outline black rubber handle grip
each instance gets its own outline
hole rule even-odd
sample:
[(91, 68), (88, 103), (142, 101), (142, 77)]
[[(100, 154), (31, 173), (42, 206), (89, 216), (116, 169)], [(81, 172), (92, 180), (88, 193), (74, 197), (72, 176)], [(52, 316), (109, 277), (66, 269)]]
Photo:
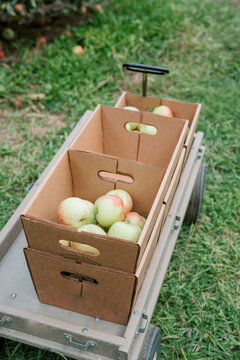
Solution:
[(156, 66), (147, 65), (143, 64), (128, 63), (124, 63), (123, 66), (125, 68), (130, 71), (132, 71), (144, 73), (160, 75), (164, 75), (169, 73), (169, 71), (168, 69)]

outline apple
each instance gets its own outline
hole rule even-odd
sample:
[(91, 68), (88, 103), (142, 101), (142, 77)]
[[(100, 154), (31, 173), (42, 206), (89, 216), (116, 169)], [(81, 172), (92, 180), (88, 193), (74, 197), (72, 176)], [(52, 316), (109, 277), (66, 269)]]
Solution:
[(121, 198), (118, 196), (110, 194), (105, 194), (97, 199), (95, 202), (95, 209), (96, 219), (97, 221), (100, 225), (108, 228), (109, 227), (114, 223), (118, 221), (120, 221), (124, 219), (124, 204)]
[(38, 38), (37, 39), (37, 43), (42, 45), (47, 43), (47, 41), (46, 37), (42, 36)]
[(185, 139), (184, 141), (185, 143), (188, 136), (190, 128), (188, 127), (187, 126), (186, 134), (185, 135)]
[(126, 106), (124, 107), (123, 108), (123, 109), (135, 111), (139, 111), (140, 110), (135, 107), (131, 106)]
[(6, 40), (10, 41), (14, 39), (15, 37), (16, 36), (14, 31), (10, 28), (5, 28), (2, 33), (3, 38)]
[(157, 134), (157, 130), (156, 127), (149, 125), (143, 124), (139, 124), (138, 128), (140, 133), (151, 135), (155, 135)]
[(129, 131), (139, 132), (138, 131), (138, 126), (139, 124), (137, 123), (129, 122), (125, 124), (125, 128)]
[(173, 117), (173, 115), (172, 111), (169, 107), (165, 105), (160, 105), (162, 106), (159, 106), (155, 108), (154, 107), (153, 113), (156, 114), (166, 116)]
[(58, 219), (60, 224), (63, 224), (71, 227), (77, 229), (81, 226), (87, 224), (93, 224), (95, 221), (95, 206), (86, 200), (81, 199), (77, 197), (69, 197), (61, 202), (58, 208)]
[(98, 254), (100, 253), (98, 249), (92, 246), (86, 244), (74, 242), (71, 242), (71, 248), (72, 248), (76, 250), (81, 252), (85, 252), (96, 255), (100, 255)]
[(70, 241), (64, 240), (60, 240), (59, 243), (64, 246), (68, 247), (72, 246), (71, 245)]
[(146, 219), (142, 216), (136, 212), (130, 212), (125, 215), (124, 222), (126, 222), (128, 224), (138, 225), (142, 230), (146, 221)]
[(108, 232), (108, 234), (109, 236), (118, 238), (135, 242), (137, 242), (140, 236), (142, 230), (141, 229), (138, 225), (129, 224), (125, 222), (121, 221), (117, 221), (119, 222), (115, 222), (110, 228)]
[(79, 45), (77, 45), (73, 47), (72, 50), (74, 54), (81, 55), (84, 53), (85, 49), (81, 46)]
[(97, 234), (102, 235), (107, 235), (105, 231), (99, 226), (95, 224), (87, 224), (82, 226), (77, 229), (78, 232), (84, 232), (84, 231)]
[(120, 189), (114, 189), (116, 190), (112, 190), (107, 193), (108, 194), (117, 196), (121, 198), (123, 202), (124, 206), (124, 214), (125, 214), (129, 213), (132, 209), (133, 207), (133, 203), (132, 199), (130, 195), (127, 191)]
[(3, 50), (0, 50), (0, 58), (6, 57), (5, 56), (5, 54)]
[(24, 16), (26, 12), (26, 10), (24, 4), (20, 3), (18, 3), (14, 5), (14, 10), (19, 14)]

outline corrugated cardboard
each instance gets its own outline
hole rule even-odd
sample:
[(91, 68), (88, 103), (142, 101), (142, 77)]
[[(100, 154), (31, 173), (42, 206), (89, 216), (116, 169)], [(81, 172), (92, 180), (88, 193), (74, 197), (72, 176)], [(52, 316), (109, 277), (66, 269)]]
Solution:
[[(155, 198), (158, 193), (165, 171), (164, 169), (135, 161), (90, 153), (82, 151), (69, 149), (64, 154), (49, 177), (36, 194), (21, 217), (29, 247), (45, 252), (83, 261), (101, 266), (133, 273), (139, 260), (139, 254), (144, 251), (162, 202), (158, 203)], [(118, 187), (126, 189), (132, 197), (134, 205), (134, 210), (148, 218), (138, 242), (135, 243), (120, 239), (88, 233), (80, 233), (76, 230), (58, 223), (58, 207), (62, 200), (68, 197), (75, 196), (94, 202), (98, 197), (115, 188), (115, 183), (102, 179), (97, 175), (101, 169), (115, 174), (119, 167), (121, 172), (130, 174), (134, 180), (133, 184), (125, 183)], [(62, 240), (72, 241), (90, 245), (98, 249), (100, 253), (98, 256), (80, 252), (63, 246), (58, 242)], [(150, 212), (154, 215), (149, 217)]]
[[(183, 118), (170, 118), (146, 112), (139, 112), (110, 107), (102, 105), (98, 105), (89, 120), (72, 143), (70, 148), (101, 154), (109, 155), (127, 159), (135, 160), (155, 166), (167, 168), (172, 158), (178, 160), (183, 145), (188, 124), (188, 121)], [(126, 130), (125, 123), (132, 122), (150, 125), (154, 126), (157, 130), (157, 135), (142, 134)]]
[[(128, 92), (123, 92), (121, 96), (116, 103), (115, 107), (120, 108), (127, 106), (133, 106), (137, 108), (142, 111), (147, 111), (148, 108), (154, 108), (161, 105), (165, 105), (171, 108), (172, 112), (173, 110), (174, 117), (189, 120), (189, 131), (186, 139), (184, 144), (187, 149), (186, 158), (189, 152), (193, 141), (193, 137), (197, 127), (197, 124), (201, 108), (201, 104), (175, 100), (147, 96), (145, 97), (135, 94)], [(170, 119), (169, 117), (166, 118)]]
[(146, 273), (157, 242), (163, 219), (164, 209), (164, 204), (161, 209), (147, 246), (148, 250), (146, 256), (145, 253), (136, 274), (131, 274), (101, 267), (92, 264), (82, 263), (78, 260), (66, 259), (62, 257), (26, 247), (24, 252), (32, 279), (40, 302), (77, 312), (126, 325), (130, 315), (132, 307), (135, 302)]
[[(38, 191), (21, 217), (29, 246), (34, 249), (55, 254), (61, 255), (67, 258), (80, 258), (84, 261), (102, 266), (133, 273), (137, 268), (142, 257), (152, 230), (161, 207), (174, 171), (181, 153), (188, 121), (180, 119), (170, 119), (148, 113), (140, 113), (99, 105), (88, 122), (71, 145), (71, 149), (64, 153), (44, 184), (40, 186)], [(147, 220), (137, 244), (120, 239), (78, 232), (63, 225), (58, 224), (57, 211), (60, 202), (69, 196), (76, 196), (94, 203), (98, 197), (118, 187), (129, 192), (133, 200), (134, 210), (144, 216)], [(158, 131), (157, 136), (128, 132), (123, 125), (130, 121), (151, 124), (155, 126)], [(98, 256), (79, 252), (75, 250), (61, 246), (60, 240), (73, 241), (90, 245), (98, 249), (100, 253)], [(113, 174), (113, 178), (119, 174), (129, 176), (134, 182), (107, 181), (105, 176), (100, 176), (102, 171)]]

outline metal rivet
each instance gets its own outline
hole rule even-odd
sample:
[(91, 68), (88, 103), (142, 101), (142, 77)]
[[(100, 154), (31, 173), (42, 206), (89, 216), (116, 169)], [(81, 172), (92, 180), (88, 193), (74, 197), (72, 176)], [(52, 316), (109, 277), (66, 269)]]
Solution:
[(87, 328), (83, 328), (82, 330), (82, 334), (83, 332), (84, 334), (88, 332), (88, 329)]
[(17, 294), (16, 293), (12, 293), (10, 296), (12, 297), (10, 298), (14, 298), (12, 299), (16, 298)]

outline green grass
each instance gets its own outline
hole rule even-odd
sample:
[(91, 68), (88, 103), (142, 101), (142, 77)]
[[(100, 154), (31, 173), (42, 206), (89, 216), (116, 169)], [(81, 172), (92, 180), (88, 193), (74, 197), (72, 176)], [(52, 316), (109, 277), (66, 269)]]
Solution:
[[(61, 34), (52, 42), (32, 52), (24, 42), (15, 44), (19, 53), (20, 61), (2, 65), (0, 69), (0, 130), (1, 182), (0, 228), (4, 225), (26, 194), (28, 186), (36, 180), (70, 132), (72, 126), (87, 109), (94, 109), (98, 103), (113, 105), (123, 90), (141, 92), (141, 78), (122, 69), (123, 62), (135, 62), (163, 66), (170, 68), (170, 75), (163, 77), (149, 76), (148, 95), (202, 103), (198, 129), (204, 132), (205, 156), (207, 171), (203, 206), (200, 219), (195, 226), (183, 226), (151, 321), (162, 328), (162, 346), (161, 359), (178, 360), (238, 360), (240, 356), (240, 304), (239, 213), (240, 153), (239, 149), (240, 120), (239, 14), (239, 8), (231, 1), (216, 0), (146, 1), (118, 1), (106, 1), (103, 14), (93, 16), (90, 22), (73, 29), (73, 38)], [(1, 339), (0, 360), (18, 360), (63, 359), (60, 355), (33, 348), (13, 341)], [(80, 57), (72, 54), (71, 49), (77, 43), (85, 47), (85, 53)], [(37, 92), (47, 94), (41, 102), (44, 107), (30, 99), (30, 95)], [(17, 111), (14, 103), (21, 97), (24, 106)]]

